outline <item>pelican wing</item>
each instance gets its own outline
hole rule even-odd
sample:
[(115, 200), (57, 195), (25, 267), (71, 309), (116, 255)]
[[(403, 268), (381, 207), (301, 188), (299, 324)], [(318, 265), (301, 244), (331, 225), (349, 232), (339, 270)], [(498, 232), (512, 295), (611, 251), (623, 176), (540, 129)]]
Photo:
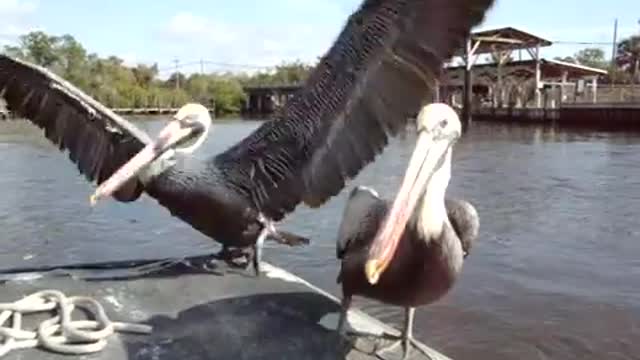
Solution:
[[(111, 111), (72, 85), (46, 69), (5, 55), (0, 55), (0, 97), (4, 98), (9, 109), (20, 117), (25, 118), (44, 130), (44, 135), (61, 150), (68, 150), (70, 160), (76, 164), (80, 172), (90, 181), (102, 182), (151, 141), (147, 134)], [(142, 187), (137, 186), (135, 198), (141, 193)]]
[(247, 137), (216, 158), (217, 165), (226, 172), (228, 181), (250, 196), (259, 209), (275, 220), (280, 219), (301, 201), (312, 207), (319, 206), (341, 191), (347, 181), (355, 176), (383, 150), (390, 136), (396, 135), (429, 99), (443, 68), (443, 62), (464, 45), (464, 40), (473, 26), (481, 23), (494, 0), (365, 0), (359, 9), (351, 15), (338, 38), (313, 71), (303, 88), (294, 95), (277, 119), (265, 123)]
[(388, 209), (388, 203), (379, 197), (375, 191), (366, 187), (359, 186), (354, 188), (350, 194), (345, 207), (339, 229), (336, 244), (336, 256), (339, 260), (343, 258), (351, 252), (364, 249), (368, 247), (379, 227)]
[(470, 202), (461, 199), (447, 198), (445, 200), (445, 205), (448, 217), (451, 224), (458, 237), (462, 239), (474, 239), (478, 236), (479, 228), (479, 216), (476, 209)]

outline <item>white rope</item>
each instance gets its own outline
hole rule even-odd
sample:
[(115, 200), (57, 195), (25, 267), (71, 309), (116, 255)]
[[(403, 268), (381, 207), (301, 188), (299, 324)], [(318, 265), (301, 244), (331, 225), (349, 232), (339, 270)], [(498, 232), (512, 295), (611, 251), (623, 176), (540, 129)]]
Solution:
[[(66, 354), (86, 354), (102, 351), (107, 344), (106, 338), (116, 331), (144, 334), (149, 334), (152, 330), (151, 326), (131, 323), (112, 322), (107, 316), (102, 305), (92, 298), (80, 296), (72, 297), (66, 297), (62, 292), (55, 290), (44, 290), (32, 294), (12, 303), (0, 303), (0, 358), (13, 350), (40, 347), (50, 351)], [(25, 315), (42, 312), (53, 311), (58, 312), (55, 316), (40, 323), (35, 331), (22, 330), (22, 320)], [(76, 307), (85, 309), (92, 314), (95, 319), (90, 321), (71, 320), (71, 313)], [(10, 318), (12, 321), (11, 328), (4, 325)]]

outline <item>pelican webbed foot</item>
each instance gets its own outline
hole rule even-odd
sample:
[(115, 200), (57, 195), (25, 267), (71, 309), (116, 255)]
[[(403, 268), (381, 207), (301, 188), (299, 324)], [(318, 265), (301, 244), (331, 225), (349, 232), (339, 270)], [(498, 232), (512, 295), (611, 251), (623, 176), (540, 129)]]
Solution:
[(381, 357), (381, 354), (388, 353), (401, 345), (403, 349), (402, 360), (406, 360), (409, 358), (411, 345), (414, 347), (429, 359), (432, 359), (429, 353), (426, 352), (421, 345), (412, 336), (413, 321), (415, 310), (412, 306), (405, 308), (405, 315), (404, 328), (400, 336), (395, 336), (398, 340), (391, 344), (375, 352), (377, 356)]
[(390, 345), (376, 351), (376, 356), (383, 358), (382, 354), (390, 352), (402, 344), (403, 350), (402, 360), (408, 360), (411, 353), (410, 349), (412, 344), (414, 348), (415, 348), (421, 353), (428, 359), (433, 360), (430, 354), (423, 349), (421, 344), (420, 344), (415, 340), (411, 337), (405, 339), (402, 335), (401, 338)]
[[(252, 254), (251, 248), (234, 247), (224, 246), (219, 252), (203, 258), (189, 261), (190, 266), (199, 268), (208, 271), (222, 274), (226, 273), (228, 269), (245, 269), (249, 266), (250, 262), (249, 260)], [(223, 262), (226, 266), (219, 264)]]
[(249, 259), (251, 256), (251, 249), (244, 247), (232, 247), (224, 246), (221, 250), (216, 256), (217, 258), (225, 261), (229, 266), (233, 268), (237, 268), (246, 269), (249, 265)]
[(342, 339), (346, 340), (347, 335), (362, 338), (381, 340), (389, 340), (394, 342), (382, 348), (374, 350), (374, 354), (378, 357), (384, 359), (383, 354), (391, 352), (399, 346), (403, 347), (402, 360), (407, 360), (411, 353), (410, 349), (412, 345), (428, 359), (433, 359), (429, 353), (424, 349), (423, 345), (419, 343), (413, 338), (412, 333), (413, 320), (415, 309), (410, 307), (405, 309), (405, 317), (404, 328), (401, 335), (397, 335), (385, 333), (381, 335), (376, 335), (354, 331), (346, 331), (346, 325), (347, 312), (351, 302), (351, 297), (343, 297), (342, 302), (342, 309), (338, 323), (337, 330)]

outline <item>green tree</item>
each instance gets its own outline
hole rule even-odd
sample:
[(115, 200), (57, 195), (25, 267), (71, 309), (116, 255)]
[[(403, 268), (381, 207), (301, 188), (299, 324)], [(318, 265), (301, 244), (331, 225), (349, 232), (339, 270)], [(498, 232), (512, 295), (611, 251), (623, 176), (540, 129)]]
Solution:
[(619, 68), (630, 75), (634, 82), (640, 83), (640, 35), (634, 35), (621, 41), (617, 47), (616, 58), (616, 62)]
[(558, 57), (554, 57), (554, 60), (557, 60), (570, 63), (582, 65), (602, 69), (607, 69), (610, 67), (608, 62), (605, 57), (605, 54), (603, 50), (599, 48), (586, 48), (577, 52), (572, 56)]
[(89, 80), (87, 76), (88, 69), (86, 49), (70, 35), (64, 35), (58, 38), (54, 48), (54, 52), (56, 57), (56, 64), (50, 64), (59, 70), (55, 72), (60, 73), (62, 77), (81, 88), (87, 88)]
[(571, 63), (575, 63), (577, 62), (575, 58), (571, 56), (567, 56), (563, 57), (554, 57), (554, 60), (562, 61), (564, 62)]
[(180, 86), (184, 86), (186, 82), (187, 78), (184, 74), (180, 72), (175, 72), (177, 73), (172, 73), (165, 83), (164, 84), (165, 87), (170, 88), (176, 88)]
[(8, 53), (39, 65), (46, 67), (53, 65), (58, 59), (58, 55), (56, 52), (56, 46), (59, 41), (59, 38), (55, 36), (50, 36), (41, 31), (34, 31), (19, 37), (18, 46), (16, 47), (10, 47), (4, 50)]
[(609, 62), (605, 58), (605, 54), (603, 50), (599, 48), (586, 48), (577, 52), (573, 57), (578, 64), (595, 68), (604, 69), (609, 69)]
[(158, 75), (158, 67), (156, 63), (152, 66), (148, 66), (143, 64), (138, 64), (132, 71), (136, 80), (137, 84), (141, 87), (147, 89), (152, 85), (153, 81)]
[(215, 102), (216, 110), (218, 114), (230, 114), (237, 113), (241, 110), (243, 102), (245, 101), (246, 96), (243, 91), (241, 84), (236, 79), (230, 79), (218, 78), (213, 81), (211, 89), (213, 94), (213, 98)]
[(276, 85), (299, 84), (303, 82), (307, 79), (314, 67), (298, 60), (290, 63), (283, 63), (275, 67), (274, 71), (261, 71), (252, 76), (244, 77), (240, 80), (243, 84), (252, 86), (261, 85)]
[[(240, 111), (247, 95), (243, 91), (244, 85), (277, 85), (302, 83), (309, 75), (314, 66), (298, 61), (279, 64), (273, 71), (254, 74), (225, 72), (226, 73), (193, 74), (187, 77), (182, 71), (172, 74), (169, 79), (163, 80), (158, 77), (158, 64), (148, 65), (141, 64), (131, 67), (125, 65), (123, 60), (115, 56), (101, 57), (94, 53), (89, 53), (72, 35), (53, 36), (40, 31), (35, 31), (21, 36), (16, 45), (3, 47), (7, 55), (26, 60), (45, 67), (72, 83), (108, 107), (178, 107), (190, 101), (199, 102), (207, 106), (215, 106), (217, 115), (235, 114)], [(180, 87), (175, 85), (179, 81)]]

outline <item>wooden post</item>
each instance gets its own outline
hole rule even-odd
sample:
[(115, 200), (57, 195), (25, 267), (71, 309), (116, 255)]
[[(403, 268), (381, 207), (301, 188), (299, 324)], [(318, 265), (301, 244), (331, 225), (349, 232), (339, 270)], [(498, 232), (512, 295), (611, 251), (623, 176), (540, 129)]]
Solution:
[(256, 106), (256, 112), (258, 116), (262, 115), (263, 111), (263, 94), (261, 93), (259, 93), (257, 97)]
[(568, 71), (565, 71), (562, 73), (562, 77), (560, 89), (560, 103), (564, 102), (566, 99), (565, 86), (566, 88), (568, 76)]
[(541, 80), (540, 57), (540, 45), (538, 44), (536, 45), (535, 54), (535, 87), (536, 105), (539, 109), (541, 106), (541, 95), (540, 90), (541, 84)]
[(463, 94), (463, 102), (462, 121), (463, 133), (471, 122), (471, 108), (472, 86), (471, 71), (472, 63), (471, 59), (472, 55), (472, 41), (470, 35), (468, 35), (466, 40), (464, 57), (465, 63), (464, 85)]
[(505, 91), (503, 81), (503, 67), (509, 58), (512, 52), (510, 49), (506, 51), (498, 51), (494, 53), (498, 60), (497, 66), (496, 71), (497, 69), (497, 76), (498, 86), (497, 84), (499, 94), (498, 97), (498, 107), (502, 108), (504, 104), (505, 100)]

